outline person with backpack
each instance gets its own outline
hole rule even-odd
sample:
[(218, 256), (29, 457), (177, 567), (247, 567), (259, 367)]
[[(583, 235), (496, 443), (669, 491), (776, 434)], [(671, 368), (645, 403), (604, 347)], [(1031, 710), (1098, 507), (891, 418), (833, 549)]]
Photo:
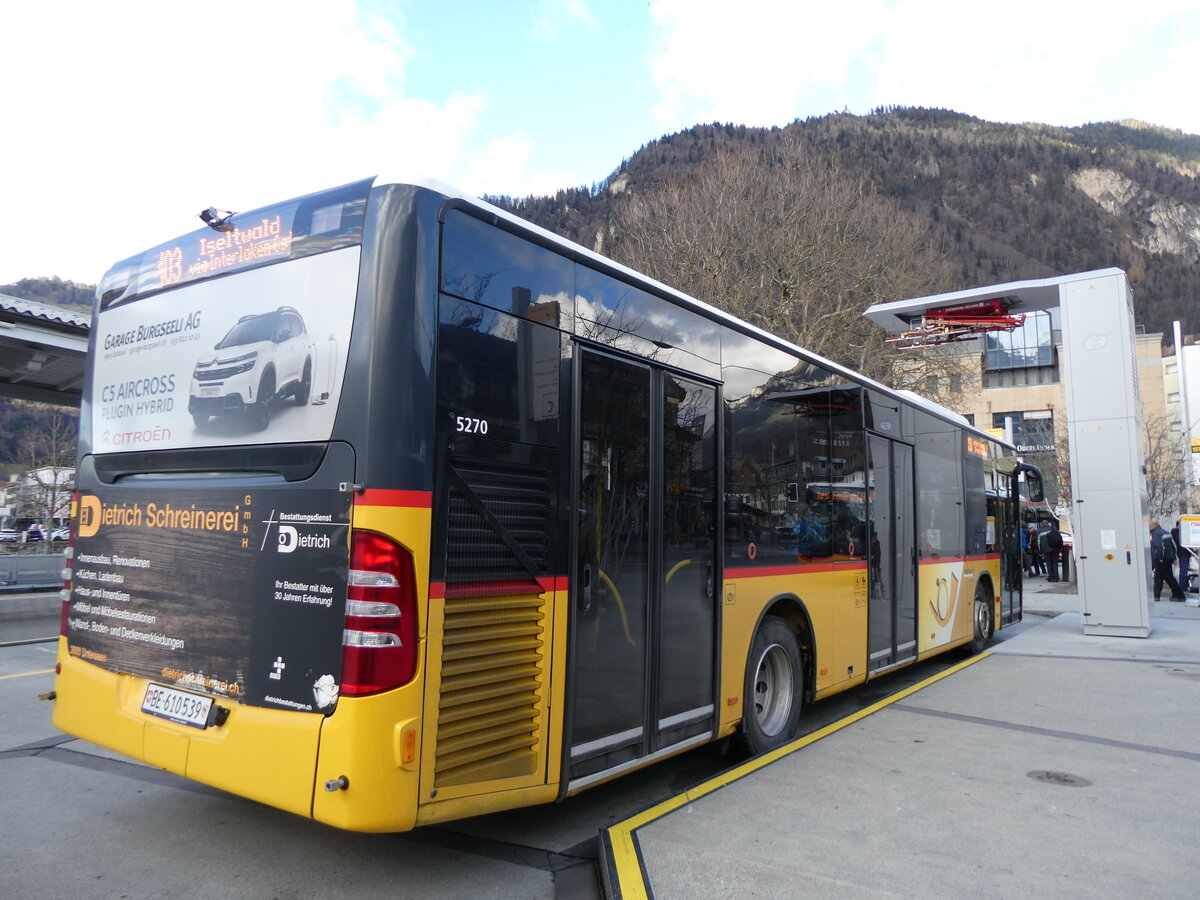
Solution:
[(1051, 519), (1043, 531), (1039, 533), (1039, 539), (1046, 564), (1048, 582), (1058, 582), (1060, 578), (1060, 565), (1064, 543), (1056, 519)]
[(1185, 597), (1172, 571), (1176, 563), (1177, 555), (1177, 547), (1170, 533), (1163, 529), (1155, 517), (1149, 520), (1149, 529), (1151, 541), (1151, 559), (1154, 573), (1153, 580), (1154, 601), (1159, 601), (1164, 581), (1172, 592), (1171, 601), (1183, 602)]

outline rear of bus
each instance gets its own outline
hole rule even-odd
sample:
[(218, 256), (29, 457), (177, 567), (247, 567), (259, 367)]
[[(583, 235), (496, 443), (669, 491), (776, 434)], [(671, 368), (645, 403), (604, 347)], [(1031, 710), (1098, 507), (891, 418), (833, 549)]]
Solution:
[(436, 209), (445, 198), (403, 185), (376, 190), (368, 180), (230, 218), (114, 265), (98, 289), (81, 420), (76, 533), (60, 646), (54, 724), (64, 731), (160, 768), (289, 811), (357, 830), (404, 830), (414, 824), (418, 784), (417, 736), (421, 706), (419, 611), (427, 600), (430, 506), (431, 366), (436, 264)]

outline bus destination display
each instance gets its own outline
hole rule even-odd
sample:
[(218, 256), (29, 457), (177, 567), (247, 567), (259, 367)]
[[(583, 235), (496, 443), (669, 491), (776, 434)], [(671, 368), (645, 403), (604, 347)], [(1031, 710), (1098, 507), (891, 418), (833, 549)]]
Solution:
[(201, 231), (193, 235), (195, 239), (165, 247), (158, 251), (156, 265), (157, 284), (151, 283), (145, 287), (165, 287), (257, 263), (285, 257), (290, 253), (292, 241), (291, 220), (295, 210), (294, 204), (286, 210), (286, 218), (280, 213), (262, 219), (250, 227), (234, 226), (226, 233), (214, 232), (212, 238)]

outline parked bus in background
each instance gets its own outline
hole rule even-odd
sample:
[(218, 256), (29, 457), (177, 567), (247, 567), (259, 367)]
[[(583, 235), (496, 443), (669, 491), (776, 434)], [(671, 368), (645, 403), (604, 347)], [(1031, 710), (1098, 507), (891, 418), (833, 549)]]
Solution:
[(1020, 618), (1020, 582), (1007, 581), (995, 520), (1018, 521), (1013, 451), (941, 407), (874, 382), (446, 186), (376, 178), (231, 217), (208, 213), (209, 226), (114, 265), (98, 288), (81, 420), (74, 554), (60, 640), (54, 721), (61, 729), (162, 769), (345, 829), (387, 831), (551, 801), (700, 744), (734, 736), (755, 753), (792, 739), (804, 705), (949, 648), (981, 649), (995, 627)]

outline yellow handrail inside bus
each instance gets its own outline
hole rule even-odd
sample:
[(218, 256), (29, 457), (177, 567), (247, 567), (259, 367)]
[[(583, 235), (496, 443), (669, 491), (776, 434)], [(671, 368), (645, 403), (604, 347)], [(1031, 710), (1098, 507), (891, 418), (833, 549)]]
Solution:
[(636, 643), (632, 637), (625, 608), (620, 593), (615, 585), (603, 570), (598, 570), (598, 576), (606, 583), (616, 599), (621, 617), (627, 642), (632, 646), (636, 647)]
[(665, 583), (669, 583), (673, 575), (680, 569), (690, 564), (693, 561), (689, 558), (681, 561), (671, 568), (667, 574), (665, 579)]

